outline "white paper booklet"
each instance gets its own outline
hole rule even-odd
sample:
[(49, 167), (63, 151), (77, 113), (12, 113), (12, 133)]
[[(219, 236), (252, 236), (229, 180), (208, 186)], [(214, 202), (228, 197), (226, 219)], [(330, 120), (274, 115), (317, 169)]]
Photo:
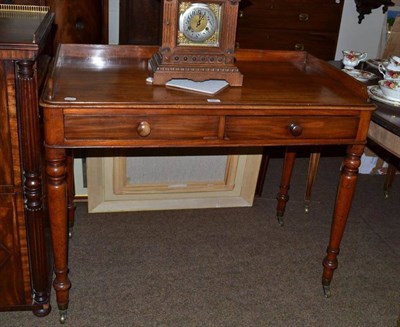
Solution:
[(217, 93), (229, 85), (229, 83), (224, 80), (208, 80), (200, 82), (193, 81), (188, 79), (172, 79), (166, 83), (166, 86), (169, 87), (181, 89), (196, 92), (212, 95)]

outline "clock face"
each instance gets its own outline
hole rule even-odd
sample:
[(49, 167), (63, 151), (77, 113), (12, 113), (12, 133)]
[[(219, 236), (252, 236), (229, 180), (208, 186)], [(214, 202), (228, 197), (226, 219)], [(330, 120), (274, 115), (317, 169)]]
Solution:
[(201, 46), (219, 46), (219, 35), (220, 17), (221, 5), (214, 4), (180, 2), (179, 28), (178, 39), (178, 45)]

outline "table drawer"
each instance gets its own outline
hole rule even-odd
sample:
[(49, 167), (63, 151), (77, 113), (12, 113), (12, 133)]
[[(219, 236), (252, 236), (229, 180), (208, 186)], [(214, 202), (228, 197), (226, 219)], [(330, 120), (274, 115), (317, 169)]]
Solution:
[(257, 30), (250, 28), (248, 29), (243, 29), (237, 36), (237, 47), (246, 49), (247, 48), (262, 49), (275, 50), (285, 50), (294, 51), (292, 50), (306, 51), (319, 58), (326, 60), (332, 60), (334, 57), (336, 49), (337, 35), (333, 33), (320, 33), (314, 32), (310, 33), (298, 31), (282, 30)]
[(64, 120), (65, 128), (65, 138), (68, 140), (119, 140), (150, 139), (154, 140), (161, 139), (165, 140), (180, 139), (201, 139), (216, 138), (218, 134), (219, 117), (211, 116), (164, 116), (160, 115), (154, 116), (132, 116), (128, 115), (112, 116), (88, 116), (66, 115)]
[(269, 5), (258, 3), (241, 10), (239, 14), (238, 25), (238, 30), (245, 28), (253, 28), (257, 30), (262, 29), (278, 29), (310, 31), (320, 31), (337, 33), (338, 31), (341, 19), (342, 7), (337, 4), (327, 4), (318, 6), (299, 4), (283, 5), (278, 3)]
[(292, 116), (288, 117), (227, 117), (226, 122), (225, 135), (228, 140), (241, 140), (284, 139), (289, 140), (290, 138), (305, 139), (352, 139), (356, 138), (359, 120), (358, 117), (348, 116), (350, 117), (320, 117), (310, 118), (299, 116)]

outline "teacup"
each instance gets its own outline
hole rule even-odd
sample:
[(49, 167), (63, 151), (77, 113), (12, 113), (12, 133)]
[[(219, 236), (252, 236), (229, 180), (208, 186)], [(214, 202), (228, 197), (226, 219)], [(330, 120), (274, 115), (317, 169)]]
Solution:
[(386, 68), (387, 68), (394, 71), (400, 71), (400, 57), (396, 56), (390, 56), (389, 59), (388, 63)]
[(400, 82), (392, 80), (381, 80), (378, 82), (381, 90), (385, 97), (391, 100), (399, 101), (400, 99)]
[(358, 65), (361, 61), (365, 61), (367, 57), (367, 53), (365, 52), (360, 52), (352, 50), (344, 50), (342, 51), (343, 55), (343, 59), (342, 61), (346, 69), (354, 69), (354, 67)]
[(388, 68), (391, 66), (389, 65), (386, 66), (382, 64), (379, 64), (378, 68), (379, 72), (383, 74), (384, 79), (391, 80), (396, 80), (400, 79), (400, 67), (399, 65), (399, 70), (395, 70)]

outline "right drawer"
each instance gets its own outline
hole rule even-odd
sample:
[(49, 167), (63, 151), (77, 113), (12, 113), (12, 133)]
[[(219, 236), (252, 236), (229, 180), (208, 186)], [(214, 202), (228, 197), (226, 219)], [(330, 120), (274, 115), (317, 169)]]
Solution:
[(311, 118), (299, 116), (279, 117), (251, 117), (232, 116), (226, 117), (225, 132), (225, 137), (230, 140), (258, 140), (289, 139), (293, 138), (304, 139), (355, 139), (358, 131), (359, 120), (357, 116), (339, 117), (313, 117)]
[(238, 29), (246, 28), (261, 29), (282, 29), (287, 30), (320, 31), (337, 33), (338, 27), (340, 25), (342, 9), (342, 5), (334, 3), (321, 4), (317, 5), (313, 4), (305, 4), (300, 2), (296, 4), (272, 3), (255, 2), (239, 11)]

